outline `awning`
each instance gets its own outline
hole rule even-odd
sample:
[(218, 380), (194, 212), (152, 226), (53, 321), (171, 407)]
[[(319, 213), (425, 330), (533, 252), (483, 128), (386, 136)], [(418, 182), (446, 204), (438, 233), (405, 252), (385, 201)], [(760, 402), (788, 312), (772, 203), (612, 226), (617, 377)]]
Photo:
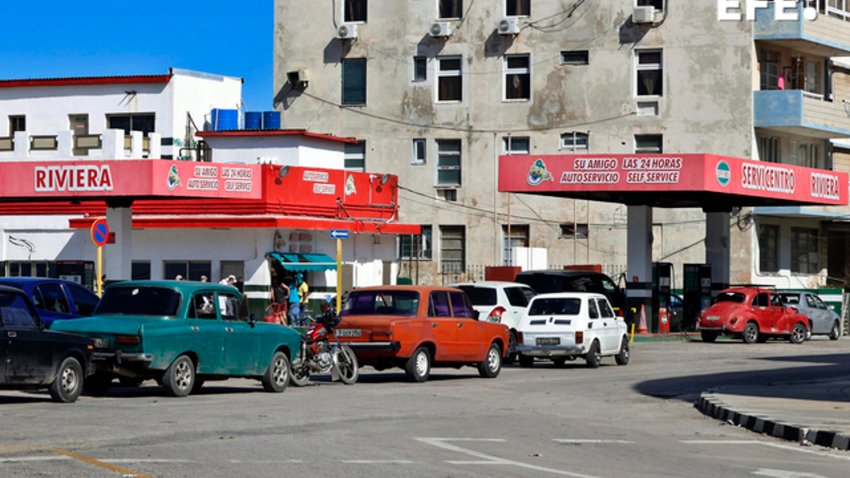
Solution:
[(303, 272), (331, 270), (336, 270), (336, 261), (327, 255), (323, 254), (293, 253), (285, 253), (271, 252), (267, 255), (276, 259), (285, 270)]

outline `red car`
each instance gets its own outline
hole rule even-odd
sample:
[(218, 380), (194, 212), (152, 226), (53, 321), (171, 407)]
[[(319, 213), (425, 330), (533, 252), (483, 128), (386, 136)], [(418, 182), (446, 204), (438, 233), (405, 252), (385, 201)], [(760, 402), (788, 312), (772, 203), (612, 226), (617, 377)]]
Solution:
[(498, 376), (509, 342), (509, 329), (503, 324), (478, 320), (478, 314), (472, 307), (465, 293), (456, 288), (421, 286), (381, 286), (356, 289), (348, 294), (340, 314), (341, 320), (334, 333), (338, 339), (355, 351), (360, 365), (370, 365), (379, 370), (395, 367), (404, 369), (409, 379), (418, 382), (427, 381), (432, 366), (458, 367), (465, 365), (476, 366), (481, 376), (490, 378)]
[(770, 336), (785, 336), (793, 343), (802, 343), (808, 335), (808, 318), (792, 307), (786, 306), (779, 294), (773, 290), (753, 287), (736, 287), (721, 291), (716, 298), (714, 304), (702, 313), (698, 325), (702, 338), (706, 342), (714, 342), (719, 335), (723, 334), (741, 338), (746, 343), (765, 342)]

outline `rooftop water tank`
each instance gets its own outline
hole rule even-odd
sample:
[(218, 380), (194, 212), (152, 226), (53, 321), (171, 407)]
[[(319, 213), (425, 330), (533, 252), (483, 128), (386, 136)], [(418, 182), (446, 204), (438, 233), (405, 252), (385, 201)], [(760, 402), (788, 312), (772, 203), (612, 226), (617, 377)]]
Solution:
[(246, 112), (245, 115), (244, 129), (249, 130), (259, 130), (261, 129), (263, 113), (259, 112)]
[(211, 114), (211, 126), (213, 131), (238, 130), (238, 110), (234, 109), (212, 109)]
[(263, 129), (269, 130), (276, 129), (280, 129), (281, 123), (280, 111), (267, 111), (263, 113)]

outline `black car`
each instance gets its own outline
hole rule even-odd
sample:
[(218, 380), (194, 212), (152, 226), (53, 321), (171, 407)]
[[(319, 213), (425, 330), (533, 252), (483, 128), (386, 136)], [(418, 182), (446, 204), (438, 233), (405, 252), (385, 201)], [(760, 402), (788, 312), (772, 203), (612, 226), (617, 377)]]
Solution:
[(591, 292), (600, 293), (606, 296), (616, 312), (625, 311), (626, 302), (625, 293), (610, 277), (603, 273), (593, 271), (552, 269), (554, 270), (536, 270), (519, 272), (515, 278), (516, 282), (527, 284), (539, 294), (561, 292)]
[(89, 339), (65, 333), (45, 329), (28, 297), (20, 289), (4, 286), (0, 286), (0, 353), (0, 389), (32, 389), (47, 388), (52, 398), (60, 402), (74, 402), (82, 391), (85, 377), (93, 372), (92, 364), (93, 342)]

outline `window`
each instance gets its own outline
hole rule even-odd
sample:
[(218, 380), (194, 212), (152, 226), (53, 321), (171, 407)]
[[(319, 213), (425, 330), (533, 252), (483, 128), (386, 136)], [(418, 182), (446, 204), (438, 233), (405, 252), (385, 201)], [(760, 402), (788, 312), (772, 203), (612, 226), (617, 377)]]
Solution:
[(511, 225), (510, 228), (506, 225), (502, 225), (503, 241), (503, 265), (513, 265), (511, 252), (514, 247), (529, 247), (529, 236), (530, 234), (528, 225)]
[(223, 320), (237, 320), (238, 318), (237, 314), (239, 310), (239, 303), (238, 299), (235, 295), (218, 293), (219, 306)]
[(527, 307), (532, 297), (534, 297), (535, 293), (530, 287), (506, 287), (504, 290), (510, 304), (516, 307)]
[(400, 259), (413, 259), (417, 258), (425, 260), (432, 260), (432, 225), (421, 225), (421, 235), (399, 235), (399, 255)]
[(417, 138), (412, 140), (412, 155), (411, 164), (416, 165), (422, 165), (426, 164), (427, 150), (427, 143), (426, 139), (422, 138)]
[(462, 17), (463, 13), (463, 0), (439, 0), (438, 7), (438, 19), (458, 19)]
[(600, 318), (600, 316), (596, 301), (591, 299), (588, 299), (589, 313), (589, 318), (592, 319), (596, 319)]
[(792, 142), (792, 150), (796, 156), (796, 165), (812, 168), (816, 168), (818, 165), (819, 149), (817, 144), (807, 143)]
[(46, 283), (37, 286), (33, 295), (35, 305), (39, 309), (46, 311), (55, 313), (70, 314), (71, 310), (64, 292), (60, 284), (56, 283)]
[(343, 105), (361, 105), (366, 104), (366, 59), (362, 58), (356, 59), (345, 59), (341, 60), (342, 74), (342, 92), (341, 101)]
[[(18, 293), (4, 292), (0, 292), (0, 315), (2, 319), (2, 326), (6, 328), (17, 329), (33, 329), (37, 328), (36, 321), (22, 294)], [(7, 361), (6, 356), (2, 360)]]
[(25, 116), (21, 115), (14, 115), (9, 117), (9, 136), (13, 137), (16, 131), (26, 131), (26, 120)]
[(440, 226), (441, 273), (462, 272), (465, 267), (465, 226)]
[(571, 223), (564, 223), (560, 225), (560, 237), (565, 238), (579, 238), (583, 239), (588, 237), (589, 229), (587, 224), (579, 223), (575, 224)]
[(437, 101), (442, 102), (461, 102), (463, 98), (462, 91), (462, 61), (461, 57), (446, 57), (437, 59)]
[(505, 57), (503, 65), (504, 67), (504, 100), (529, 100), (531, 95), (530, 86), (531, 82), (530, 63), (530, 55), (511, 55)]
[(413, 82), (422, 82), (427, 80), (427, 59), (424, 57), (418, 56), (413, 58)]
[(475, 318), (475, 312), (470, 304), (464, 292), (449, 292), (452, 308), (452, 313), (455, 318)]
[(506, 5), (505, 14), (507, 16), (531, 16), (530, 0), (505, 0), (505, 7)]
[[(221, 280), (231, 275), (237, 277), (237, 283), (244, 275), (244, 261), (228, 261), (224, 260), (220, 262), (220, 271), (221, 277), (218, 279)], [(290, 243), (292, 243), (291, 236), (290, 237)]]
[(457, 189), (440, 189), (437, 193), (438, 197), (446, 201), (452, 202), (457, 201)]
[(346, 170), (365, 171), (365, 154), (366, 150), (365, 145), (365, 141), (359, 141), (355, 144), (345, 144), (344, 159), (344, 166)]
[(133, 261), (131, 265), (131, 276), (132, 280), (151, 280), (151, 266), (150, 261)]
[(663, 4), (664, 0), (637, 0), (637, 6), (652, 6), (657, 10), (662, 10), (663, 8)]
[(773, 90), (778, 89), (778, 81), (780, 73), (780, 62), (781, 56), (778, 52), (763, 50), (759, 49), (758, 53), (760, 80), (760, 90)]
[(805, 91), (819, 95), (824, 93), (821, 85), (821, 77), (822, 67), (821, 63), (813, 61), (806, 61), (805, 66), (804, 87)]
[(164, 264), (164, 274), (163, 278), (166, 280), (175, 280), (179, 274), (185, 280), (199, 281), (202, 275), (211, 276), (211, 263), (207, 261), (166, 261)]
[(566, 65), (589, 65), (589, 52), (586, 50), (581, 50), (579, 51), (561, 51), (561, 64)]
[(775, 225), (759, 225), (758, 227), (759, 264), (759, 269), (761, 273), (775, 273), (779, 271), (778, 264), (779, 226)]
[(775, 137), (771, 137), (757, 136), (757, 142), (759, 158), (762, 161), (778, 163), (781, 162), (781, 143), (779, 138)]
[(560, 139), (560, 149), (575, 152), (587, 152), (589, 145), (589, 138), (587, 133), (575, 132), (562, 133)]
[(530, 154), (530, 137), (508, 137), (503, 137), (503, 154), (513, 155), (516, 154)]
[(91, 316), (99, 301), (99, 299), (89, 291), (81, 286), (69, 285), (65, 285), (72, 298), (76, 308), (78, 315), (85, 316)]
[(663, 135), (635, 135), (635, 153), (663, 153)]
[(130, 135), (130, 131), (140, 131), (146, 136), (155, 131), (155, 113), (141, 113), (139, 114), (108, 114), (107, 119), (108, 129), (123, 129), (125, 135)]
[(602, 318), (615, 318), (615, 313), (606, 299), (597, 299), (598, 306), (601, 314)]
[(207, 319), (216, 319), (216, 313), (214, 297), (214, 293), (210, 292), (204, 292), (200, 293), (196, 293), (193, 297), (191, 306), (187, 314), (188, 318)]
[(662, 54), (662, 50), (638, 50), (636, 53), (636, 90), (637, 96), (663, 96), (663, 77)]
[(818, 230), (809, 228), (791, 227), (791, 273), (814, 274), (819, 273)]
[(437, 140), (437, 176), (436, 187), (457, 187), (461, 185), (461, 140)]
[(343, 6), (343, 22), (367, 22), (367, 0), (343, 0), (342, 4)]
[(430, 292), (429, 305), (429, 317), (451, 317), (451, 312), (449, 302), (448, 292), (441, 291)]

